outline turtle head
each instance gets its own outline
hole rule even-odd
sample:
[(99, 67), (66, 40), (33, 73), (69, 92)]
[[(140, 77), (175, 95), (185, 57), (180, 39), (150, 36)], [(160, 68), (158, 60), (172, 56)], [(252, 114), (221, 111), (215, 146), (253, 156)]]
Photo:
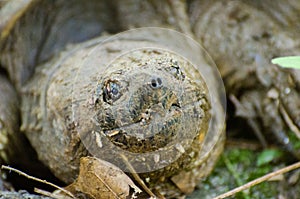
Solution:
[[(130, 53), (115, 60), (112, 64), (108, 66), (105, 72), (105, 76), (100, 77), (93, 96), (95, 114), (93, 120), (101, 132), (115, 145), (125, 150), (136, 153), (142, 153), (157, 150), (173, 143), (177, 140), (186, 137), (195, 137), (200, 134), (202, 120), (207, 117), (209, 107), (205, 90), (186, 75), (182, 65), (188, 64), (185, 60), (179, 59), (173, 56), (175, 55), (156, 52), (147, 50)], [(147, 59), (141, 59), (142, 57), (147, 55)]]

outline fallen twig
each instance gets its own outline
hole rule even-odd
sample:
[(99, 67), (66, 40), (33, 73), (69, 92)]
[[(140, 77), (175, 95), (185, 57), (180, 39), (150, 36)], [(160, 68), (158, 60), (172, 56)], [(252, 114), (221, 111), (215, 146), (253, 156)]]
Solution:
[(39, 182), (46, 184), (60, 190), (65, 193), (69, 196), (73, 198), (75, 198), (75, 196), (70, 192), (52, 183), (45, 180), (40, 179), (29, 175), (17, 169), (13, 168), (9, 166), (2, 165), (1, 168), (2, 169), (12, 171), (18, 173), (18, 174), (23, 176), (29, 179)]
[(73, 199), (65, 195), (60, 195), (53, 193), (43, 190), (36, 188), (34, 188), (34, 192), (39, 194), (42, 195), (56, 199)]
[(273, 177), (278, 175), (283, 174), (296, 169), (299, 168), (300, 168), (300, 162), (298, 162), (296, 163), (278, 170), (271, 173), (265, 175), (261, 177), (247, 183), (230, 191), (220, 195), (212, 199), (222, 199), (236, 194), (237, 193), (250, 188)]

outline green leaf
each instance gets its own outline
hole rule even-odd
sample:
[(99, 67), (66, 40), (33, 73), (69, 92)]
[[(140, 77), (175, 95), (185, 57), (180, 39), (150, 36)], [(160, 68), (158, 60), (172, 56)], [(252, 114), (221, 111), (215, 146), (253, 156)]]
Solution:
[(261, 166), (266, 164), (282, 156), (283, 153), (279, 150), (275, 149), (267, 149), (265, 150), (261, 153), (259, 155), (257, 159), (256, 165), (259, 166)]
[(272, 63), (275, 64), (277, 64), (281, 66), (282, 67), (289, 68), (300, 69), (300, 56), (288, 56), (286, 57), (280, 57), (272, 59)]

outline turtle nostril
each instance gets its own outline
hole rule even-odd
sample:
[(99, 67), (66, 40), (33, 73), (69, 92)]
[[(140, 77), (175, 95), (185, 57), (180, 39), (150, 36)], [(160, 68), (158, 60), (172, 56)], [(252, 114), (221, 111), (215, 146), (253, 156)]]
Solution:
[(157, 88), (157, 83), (155, 79), (152, 79), (151, 84), (151, 86), (155, 88), (156, 86)]
[(162, 82), (161, 78), (153, 78), (151, 81), (151, 87), (154, 88), (158, 88), (162, 86)]

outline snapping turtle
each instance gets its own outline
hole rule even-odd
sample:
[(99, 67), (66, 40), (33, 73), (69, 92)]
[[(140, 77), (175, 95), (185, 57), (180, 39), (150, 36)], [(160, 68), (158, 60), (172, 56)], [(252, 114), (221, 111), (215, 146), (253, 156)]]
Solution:
[[(197, 179), (208, 174), (223, 146), (222, 120), (223, 110), (219, 97), (211, 98), (207, 96), (218, 96), (219, 86), (216, 82), (217, 77), (207, 65), (207, 57), (198, 47), (189, 48), (190, 43), (185, 39), (181, 40), (163, 31), (132, 32), (107, 40), (106, 36), (134, 27), (154, 26), (174, 29), (189, 35), (200, 42), (207, 49), (219, 68), (229, 95), (238, 116), (243, 117), (265, 145), (267, 141), (258, 133), (262, 131), (273, 135), (294, 154), (299, 157), (287, 134), (291, 130), (299, 134), (299, 71), (282, 69), (271, 64), (269, 60), (276, 56), (299, 53), (299, 0), (288, 0), (284, 5), (277, 1), (205, 1), (200, 0), (182, 1), (134, 0), (112, 1), (43, 1), (33, 0), (24, 2), (12, 1), (4, 5), (0, 12), (1, 24), (0, 59), (2, 67), (6, 70), (22, 101), (22, 130), (36, 149), (41, 160), (50, 167), (57, 176), (66, 182), (71, 182), (77, 174), (79, 157), (90, 154), (104, 156), (126, 170), (122, 159), (116, 155), (110, 157), (106, 154), (114, 153), (110, 147), (128, 154), (128, 161), (142, 171), (141, 176), (148, 182), (150, 187), (161, 191), (168, 196), (174, 193), (189, 192), (194, 188)], [(169, 146), (174, 146), (174, 157), (182, 152), (182, 156), (175, 161), (158, 153), (148, 156), (147, 154), (162, 148), (167, 150)], [(191, 148), (184, 148), (189, 144), (173, 142), (188, 131), (195, 138)], [(203, 99), (206, 105), (195, 110), (195, 114), (205, 116), (198, 120), (191, 116), (191, 108)], [(202, 93), (195, 98), (194, 92), (179, 92), (187, 89), (181, 79), (188, 82), (189, 87)], [(144, 164), (131, 153), (144, 154), (140, 160), (149, 158), (154, 161)], [(191, 124), (199, 122), (201, 127), (192, 132), (186, 130), (196, 128)], [(198, 73), (187, 60), (196, 63), (200, 69)], [(152, 172), (144, 172), (147, 166), (158, 169)], [(83, 43), (79, 43), (103, 34), (102, 37)], [(189, 155), (202, 149), (198, 156)], [(170, 160), (171, 164), (165, 165), (164, 160)], [(139, 50), (136, 48), (145, 48), (144, 43), (148, 49)], [(204, 120), (210, 121), (209, 126)], [(196, 56), (200, 60), (193, 60)]]
[[(222, 82), (207, 56), (198, 43), (178, 32), (160, 28), (138, 29), (108, 37), (113, 34), (145, 22), (149, 25), (171, 28), (186, 32), (186, 26), (183, 22), (189, 18), (181, 18), (182, 10), (178, 10), (173, 3), (156, 1), (140, 2), (136, 5), (146, 6), (145, 10), (138, 10), (145, 18), (138, 20), (125, 13), (124, 6), (135, 11), (130, 2), (92, 1), (75, 0), (69, 1), (45, 1), (31, 0), (18, 5), (19, 1), (9, 1), (2, 7), (0, 15), (3, 20), (1, 24), (0, 62), (15, 87), (21, 102), (20, 110), (22, 123), (20, 127), (38, 154), (40, 160), (60, 179), (67, 183), (73, 182), (77, 178), (79, 167), (79, 159), (84, 156), (92, 155), (112, 163), (129, 173), (137, 171), (150, 188), (157, 191), (161, 194), (169, 197), (191, 192), (200, 178), (209, 174), (224, 146), (224, 115)], [(147, 9), (155, 10), (154, 4), (162, 9), (156, 14)], [(164, 20), (165, 14), (172, 16), (177, 20)]]

